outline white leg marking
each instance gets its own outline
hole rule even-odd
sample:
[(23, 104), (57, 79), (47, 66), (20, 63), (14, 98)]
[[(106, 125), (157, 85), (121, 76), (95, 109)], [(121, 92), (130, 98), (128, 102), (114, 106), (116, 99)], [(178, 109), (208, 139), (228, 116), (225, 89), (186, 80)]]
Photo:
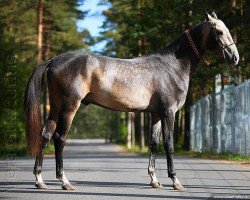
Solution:
[(149, 174), (151, 178), (151, 182), (156, 183), (158, 183), (159, 182), (156, 176), (156, 173), (154, 172)]
[(66, 177), (64, 171), (63, 174), (61, 178), (58, 179), (61, 180), (63, 185), (65, 185), (69, 183), (68, 179)]
[(173, 184), (180, 184), (180, 182), (176, 176), (175, 175), (173, 179), (172, 177), (172, 180)]
[(36, 184), (41, 183), (43, 182), (42, 175), (40, 172), (39, 174), (37, 174), (35, 175), (36, 179)]

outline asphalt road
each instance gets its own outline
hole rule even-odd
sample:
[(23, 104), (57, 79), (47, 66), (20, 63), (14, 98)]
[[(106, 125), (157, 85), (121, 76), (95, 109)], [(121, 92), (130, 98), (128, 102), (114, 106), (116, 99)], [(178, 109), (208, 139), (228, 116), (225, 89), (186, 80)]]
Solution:
[(250, 169), (233, 164), (228, 164), (218, 161), (179, 157), (175, 158), (175, 166), (177, 173), (179, 179), (185, 187), (185, 191), (175, 191), (171, 186), (171, 180), (167, 178), (166, 161), (164, 157), (159, 157), (156, 163), (158, 179), (163, 185), (164, 189), (154, 189), (149, 186), (150, 179), (147, 173), (148, 157), (144, 157), (128, 153), (121, 151), (119, 146), (112, 144), (106, 144), (101, 141), (90, 142), (81, 140), (74, 140), (67, 145), (64, 151), (64, 167), (67, 177), (76, 188), (76, 191), (65, 191), (61, 189), (61, 184), (55, 177), (55, 165), (54, 156), (45, 157), (43, 171), (43, 177), (49, 188), (45, 190), (36, 189), (34, 185), (35, 181), (32, 171), (34, 162), (34, 158), (24, 158), (12, 159), (10, 155), (9, 159), (0, 160), (0, 199), (23, 199), (27, 200), (60, 199), (96, 199), (100, 200), (111, 199), (117, 199), (121, 200), (126, 199), (207, 199), (225, 198), (223, 199), (250, 199)]

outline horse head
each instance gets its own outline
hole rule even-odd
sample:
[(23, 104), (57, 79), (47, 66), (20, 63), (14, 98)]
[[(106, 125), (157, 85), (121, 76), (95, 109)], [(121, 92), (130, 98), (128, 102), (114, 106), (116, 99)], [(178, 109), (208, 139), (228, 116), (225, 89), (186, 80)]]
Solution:
[(239, 54), (236, 46), (228, 29), (225, 24), (221, 20), (217, 18), (217, 16), (213, 11), (211, 15), (210, 16), (207, 12), (206, 15), (206, 20), (208, 23), (209, 31), (207, 41), (207, 48), (211, 50), (213, 50), (218, 49), (222, 51), (224, 57), (228, 62), (229, 63), (233, 65), (237, 65), (239, 61)]

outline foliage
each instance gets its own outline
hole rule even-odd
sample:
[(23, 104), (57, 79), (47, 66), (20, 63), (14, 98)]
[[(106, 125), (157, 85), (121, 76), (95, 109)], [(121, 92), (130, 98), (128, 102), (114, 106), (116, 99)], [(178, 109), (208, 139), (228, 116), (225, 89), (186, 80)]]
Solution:
[[(166, 46), (182, 33), (188, 27), (204, 20), (204, 10), (211, 11), (215, 10), (217, 14), (227, 25), (237, 43), (241, 59), (239, 67), (229, 68), (221, 57), (213, 54), (208, 54), (207, 58), (212, 63), (209, 67), (202, 64), (192, 77), (190, 93), (192, 98), (188, 106), (196, 100), (214, 91), (214, 79), (216, 74), (227, 72), (237, 77), (240, 82), (250, 77), (250, 67), (249, 63), (250, 51), (249, 29), (250, 13), (250, 2), (246, 0), (224, 0), (220, 1), (212, 0), (172, 0), (100, 0), (100, 4), (111, 4), (110, 8), (102, 14), (107, 18), (102, 27), (103, 31), (97, 41), (108, 41), (105, 49), (98, 53), (124, 58), (129, 58), (154, 52)], [(21, 1), (15, 0), (0, 0), (0, 73), (1, 77), (0, 82), (0, 152), (14, 152), (19, 149), (23, 151), (25, 142), (25, 131), (23, 121), (23, 98), (26, 84), (31, 73), (37, 63), (37, 23), (38, 1), (26, 0)], [(76, 21), (85, 17), (86, 13), (77, 9), (78, 5), (84, 3), (84, 0), (75, 0), (71, 1), (63, 0), (43, 0), (44, 10), (44, 52), (49, 45), (49, 52), (46, 59), (67, 51), (79, 49), (88, 51), (88, 47), (94, 41), (87, 30), (77, 32)], [(116, 137), (116, 141), (125, 142), (127, 130), (125, 114), (113, 114), (109, 111), (92, 106), (78, 111), (70, 132), (71, 137), (98, 137), (105, 136), (110, 139)], [(119, 125), (113, 122), (120, 121)], [(118, 136), (114, 136), (117, 131)], [(145, 133), (145, 138), (149, 137)]]
[[(0, 60), (0, 72), (1, 76), (0, 83), (0, 139), (0, 151), (18, 154), (19, 150), (22, 152), (25, 146), (25, 130), (23, 120), (23, 100), (25, 88), (29, 77), (36, 64), (37, 44), (37, 13), (38, 1), (27, 0), (23, 1), (11, 0), (13, 1), (3, 0), (0, 3), (0, 45), (1, 49)], [(66, 51), (87, 48), (90, 36), (87, 30), (80, 32), (77, 31), (76, 20), (84, 17), (84, 13), (76, 8), (81, 1), (74, 1), (58, 0), (52, 1), (44, 0), (44, 27), (45, 33), (49, 32), (51, 36), (50, 40), (51, 46), (49, 57), (53, 56)]]
[(105, 137), (107, 138), (111, 131), (112, 115), (111, 111), (102, 108), (97, 106), (91, 105), (90, 105), (86, 107), (82, 105), (77, 112), (71, 127), (69, 137), (72, 138), (101, 138)]

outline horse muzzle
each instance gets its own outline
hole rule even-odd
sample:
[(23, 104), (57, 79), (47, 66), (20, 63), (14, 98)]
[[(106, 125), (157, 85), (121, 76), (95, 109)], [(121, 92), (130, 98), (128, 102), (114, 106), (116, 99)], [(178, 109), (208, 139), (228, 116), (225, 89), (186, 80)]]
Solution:
[(223, 49), (223, 54), (224, 56), (227, 60), (230, 65), (237, 65), (239, 62), (239, 55), (238, 51), (236, 47), (236, 45), (233, 45), (227, 48)]

